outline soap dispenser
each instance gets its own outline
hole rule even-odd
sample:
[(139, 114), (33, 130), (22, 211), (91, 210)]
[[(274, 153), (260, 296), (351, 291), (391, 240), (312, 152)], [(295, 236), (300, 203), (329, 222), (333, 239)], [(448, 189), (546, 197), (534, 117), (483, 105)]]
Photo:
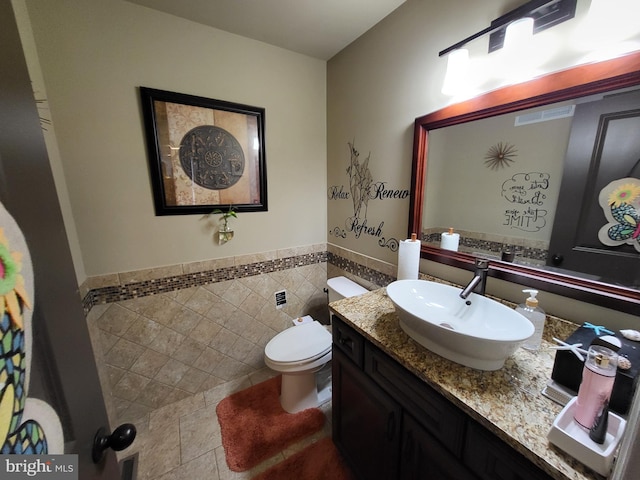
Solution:
[(545, 320), (545, 313), (538, 305), (538, 300), (536, 297), (539, 291), (531, 289), (526, 289), (522, 291), (529, 294), (529, 296), (524, 303), (517, 306), (516, 311), (526, 317), (534, 325), (534, 334), (523, 343), (522, 347), (528, 350), (537, 351), (541, 344)]

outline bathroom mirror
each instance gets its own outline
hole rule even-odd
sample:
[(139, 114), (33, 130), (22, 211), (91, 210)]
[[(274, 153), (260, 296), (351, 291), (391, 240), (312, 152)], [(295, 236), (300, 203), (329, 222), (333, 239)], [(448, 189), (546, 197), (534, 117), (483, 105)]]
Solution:
[[(442, 206), (443, 192), (426, 191), (427, 178), (438, 176), (436, 163), (430, 170), (429, 153), (440, 148), (437, 144), (446, 126), (467, 131), (466, 135), (483, 132), (472, 123), (486, 118), (494, 122), (505, 115), (523, 116), (525, 110), (533, 108), (538, 112), (573, 103), (575, 99), (640, 86), (640, 52), (615, 59), (576, 67), (544, 76), (528, 82), (500, 89), (458, 104), (453, 105), (416, 119), (415, 125), (409, 233), (419, 232), (423, 240), (421, 257), (460, 268), (471, 269), (476, 251), (467, 247), (467, 253), (439, 249), (439, 234), (443, 227), (456, 227), (456, 219), (462, 219), (463, 213), (449, 213), (450, 223), (444, 226), (442, 218), (430, 225), (428, 215), (423, 219), (435, 197)], [(552, 262), (542, 260), (538, 262), (502, 261), (498, 252), (496, 257), (488, 256), (492, 259), (490, 276), (530, 286), (580, 300), (637, 315), (640, 311), (640, 290), (605, 280), (606, 276), (596, 276), (575, 270), (554, 267)], [(514, 147), (517, 155), (511, 158), (517, 161), (518, 142), (511, 145), (508, 138), (488, 138), (474, 157), (489, 171), (494, 167), (488, 147)], [(497, 185), (518, 179), (517, 174), (531, 173), (539, 169), (528, 167), (515, 168), (511, 167), (499, 169)], [(476, 205), (484, 201), (482, 195), (488, 182), (478, 181), (478, 188), (466, 197)], [(554, 192), (550, 192), (550, 202), (555, 209), (559, 187), (556, 183)], [(562, 169), (548, 172), (556, 178), (562, 177)], [(553, 223), (554, 211), (550, 209), (547, 221)], [(564, 120), (564, 129), (570, 129), (570, 120)], [(455, 195), (455, 189), (448, 194)], [(429, 148), (432, 140), (434, 148)], [(548, 147), (546, 143), (540, 149)]]

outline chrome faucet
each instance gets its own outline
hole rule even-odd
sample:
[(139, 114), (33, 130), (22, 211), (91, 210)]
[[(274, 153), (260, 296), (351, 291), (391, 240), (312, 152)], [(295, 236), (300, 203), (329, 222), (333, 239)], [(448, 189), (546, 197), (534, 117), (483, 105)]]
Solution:
[(461, 291), (459, 295), (462, 299), (466, 299), (472, 291), (481, 295), (485, 295), (486, 282), (489, 266), (489, 260), (478, 258), (475, 261), (475, 272), (474, 276), (467, 286)]

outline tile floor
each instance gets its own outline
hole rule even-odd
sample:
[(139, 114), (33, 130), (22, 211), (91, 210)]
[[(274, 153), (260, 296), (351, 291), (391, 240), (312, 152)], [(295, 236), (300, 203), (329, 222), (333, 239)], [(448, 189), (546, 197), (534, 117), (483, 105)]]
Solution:
[(118, 454), (119, 460), (138, 453), (137, 480), (247, 480), (323, 437), (331, 435), (331, 401), (321, 407), (327, 419), (322, 430), (290, 447), (247, 472), (236, 473), (228, 469), (222, 444), (220, 429), (215, 410), (219, 401), (231, 394), (272, 377), (275, 373), (266, 368), (252, 374), (214, 387), (148, 413), (145, 423), (137, 423), (138, 435), (132, 446)]

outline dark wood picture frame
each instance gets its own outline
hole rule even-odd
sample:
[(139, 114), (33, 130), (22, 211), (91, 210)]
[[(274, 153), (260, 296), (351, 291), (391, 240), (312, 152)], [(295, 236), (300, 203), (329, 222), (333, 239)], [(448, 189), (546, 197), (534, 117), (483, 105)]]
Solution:
[(140, 92), (152, 188), (156, 215), (208, 214), (217, 209), (225, 211), (232, 207), (237, 212), (268, 211), (264, 127), (266, 109), (241, 104), (143, 87), (139, 87)]

